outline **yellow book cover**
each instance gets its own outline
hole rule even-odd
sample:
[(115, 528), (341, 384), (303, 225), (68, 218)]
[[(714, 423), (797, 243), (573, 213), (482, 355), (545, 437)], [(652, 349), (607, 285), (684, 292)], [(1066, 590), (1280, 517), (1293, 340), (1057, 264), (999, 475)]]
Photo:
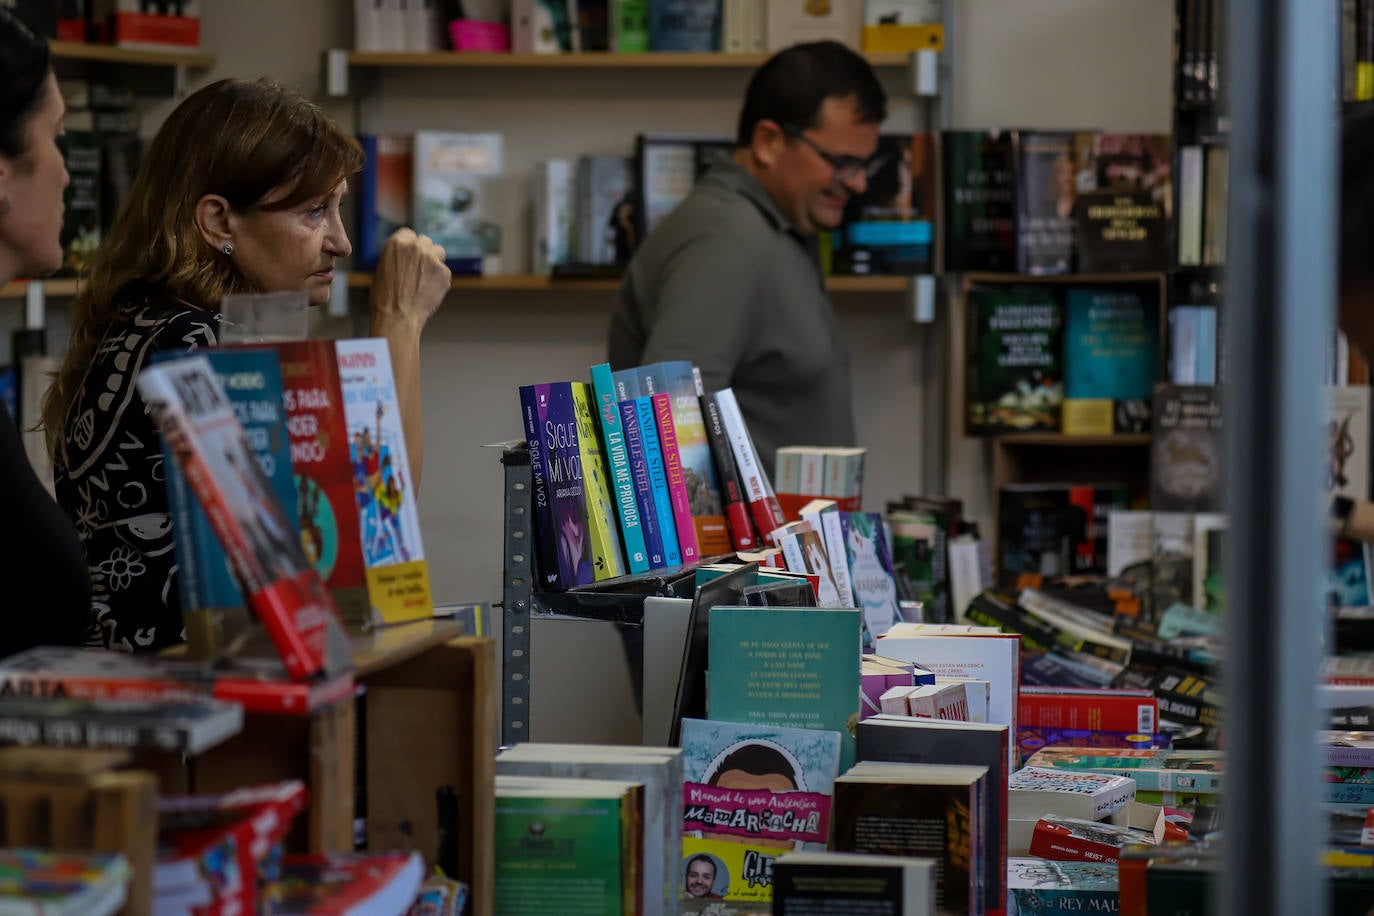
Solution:
[(747, 842), (715, 836), (684, 836), (682, 868), (683, 900), (706, 899), (720, 899), (744, 901), (771, 901), (773, 864), (777, 857), (796, 848), (792, 843), (772, 843), (751, 838)]
[(594, 578), (598, 581), (623, 575), (625, 571), (617, 525), (616, 510), (611, 498), (605, 463), (602, 456), (592, 408), (593, 400), (589, 384), (580, 382), (572, 384), (578, 446), (583, 478), (583, 498), (585, 502), (594, 568)]

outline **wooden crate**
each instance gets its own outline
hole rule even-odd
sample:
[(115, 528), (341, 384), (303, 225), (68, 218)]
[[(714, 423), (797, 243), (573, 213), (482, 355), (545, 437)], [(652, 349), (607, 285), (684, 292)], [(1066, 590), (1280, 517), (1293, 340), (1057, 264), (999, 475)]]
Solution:
[(14, 747), (0, 749), (0, 844), (9, 847), (35, 847), (61, 852), (123, 852), (133, 871), (124, 913), (139, 916), (151, 913), (157, 833), (157, 777), (145, 771), (115, 769), (129, 761), (129, 755), (121, 751), (88, 751)]

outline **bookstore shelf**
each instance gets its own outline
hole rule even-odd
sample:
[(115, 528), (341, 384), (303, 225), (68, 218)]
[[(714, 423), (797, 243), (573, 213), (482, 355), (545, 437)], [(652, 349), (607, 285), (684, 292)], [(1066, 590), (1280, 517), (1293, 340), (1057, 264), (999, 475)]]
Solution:
[[(354, 67), (468, 68), (639, 69), (753, 69), (765, 61), (769, 55), (752, 53), (670, 52), (626, 53), (596, 52), (558, 54), (469, 52), (390, 52), (346, 51), (347, 64)], [(907, 66), (910, 57), (908, 53), (878, 53), (865, 55), (873, 66), (886, 68)]]
[(165, 67), (187, 67), (208, 70), (216, 64), (216, 56), (195, 52), (132, 49), (99, 44), (64, 41), (50, 42), (51, 53), (55, 59), (127, 65)]
[[(505, 292), (531, 291), (570, 292), (596, 291), (601, 292), (612, 292), (619, 289), (620, 281), (614, 278), (580, 279), (566, 279), (543, 275), (513, 274), (484, 276), (459, 276), (452, 280), (453, 289), (475, 289)], [(908, 278), (901, 276), (830, 276), (825, 283), (831, 292), (859, 293), (882, 292), (905, 292), (909, 286)], [(348, 285), (352, 288), (366, 288), (373, 284), (373, 274), (366, 272), (349, 272)]]

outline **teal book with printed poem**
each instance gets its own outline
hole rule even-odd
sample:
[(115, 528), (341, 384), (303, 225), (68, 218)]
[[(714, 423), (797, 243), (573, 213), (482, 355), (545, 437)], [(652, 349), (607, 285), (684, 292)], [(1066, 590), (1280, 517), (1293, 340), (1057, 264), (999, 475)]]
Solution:
[(856, 609), (717, 607), (710, 610), (707, 716), (710, 720), (836, 731), (842, 734), (840, 772), (854, 764), (854, 728), (858, 721), (860, 688), (860, 612)]

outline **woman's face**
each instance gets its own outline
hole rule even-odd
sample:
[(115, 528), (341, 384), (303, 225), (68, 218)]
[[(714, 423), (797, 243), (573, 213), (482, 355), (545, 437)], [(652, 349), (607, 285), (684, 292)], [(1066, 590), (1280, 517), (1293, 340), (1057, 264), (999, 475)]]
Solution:
[(61, 232), (64, 206), (62, 193), (70, 181), (60, 145), (65, 109), (55, 78), (50, 72), (42, 88), (39, 105), (30, 115), (25, 128), (25, 152), (16, 158), (0, 157), (0, 211), (5, 211), (4, 199), (9, 201), (8, 211), (0, 215), (0, 263), (8, 262), (15, 276), (46, 276), (62, 265)]
[(348, 256), (352, 250), (340, 214), (340, 203), (346, 189), (346, 182), (341, 181), (330, 193), (286, 210), (255, 209), (232, 215), (231, 222), (234, 250), (232, 258), (239, 270), (263, 292), (306, 290), (312, 306), (328, 303), (335, 259)]

